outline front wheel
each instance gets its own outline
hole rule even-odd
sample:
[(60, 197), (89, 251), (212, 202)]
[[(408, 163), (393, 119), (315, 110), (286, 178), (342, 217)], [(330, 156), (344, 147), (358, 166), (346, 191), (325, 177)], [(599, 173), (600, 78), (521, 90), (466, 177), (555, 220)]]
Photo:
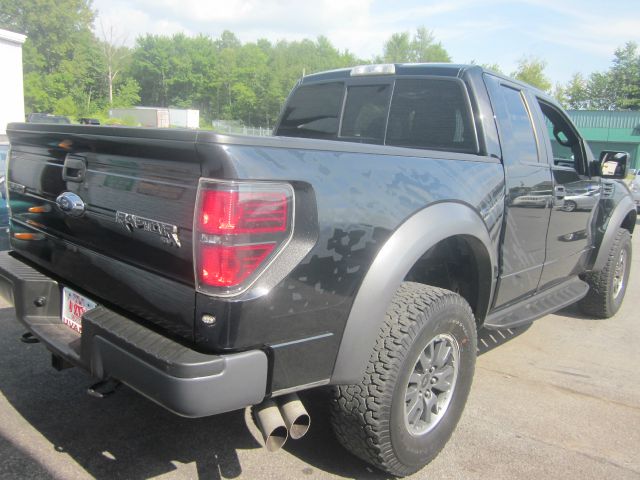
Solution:
[(446, 444), (459, 420), (471, 387), (476, 357), (476, 336), (475, 319), (467, 302), (455, 292), (405, 281), (396, 293), (389, 307), (364, 376), (359, 384), (335, 387), (332, 405), (332, 424), (339, 441), (351, 452), (380, 469), (396, 476), (404, 476), (415, 472), (431, 461)]
[(607, 258), (606, 266), (600, 271), (587, 273), (583, 279), (589, 284), (590, 289), (586, 296), (579, 302), (580, 309), (586, 314), (600, 318), (608, 318), (612, 316), (619, 310), (625, 295), (630, 272), (632, 254), (631, 235), (626, 229), (619, 228)]

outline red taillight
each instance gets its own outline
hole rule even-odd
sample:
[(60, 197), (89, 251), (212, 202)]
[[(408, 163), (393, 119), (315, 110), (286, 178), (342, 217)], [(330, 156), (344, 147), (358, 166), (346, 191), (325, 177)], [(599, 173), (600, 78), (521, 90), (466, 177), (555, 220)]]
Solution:
[(228, 294), (241, 291), (278, 252), (283, 246), (291, 234), (293, 190), (290, 185), (284, 184), (233, 182), (222, 182), (202, 180), (199, 189), (195, 225), (194, 258), (199, 291), (215, 294)]
[(204, 233), (221, 235), (228, 234), (248, 234), (278, 232), (286, 231), (287, 225), (287, 194), (279, 192), (246, 192), (219, 190), (210, 190), (203, 193), (201, 216), (201, 228)]
[(218, 287), (228, 287), (240, 284), (260, 265), (273, 250), (275, 246), (274, 244), (262, 244), (258, 245), (236, 246), (202, 246), (201, 277), (202, 283), (208, 285)]

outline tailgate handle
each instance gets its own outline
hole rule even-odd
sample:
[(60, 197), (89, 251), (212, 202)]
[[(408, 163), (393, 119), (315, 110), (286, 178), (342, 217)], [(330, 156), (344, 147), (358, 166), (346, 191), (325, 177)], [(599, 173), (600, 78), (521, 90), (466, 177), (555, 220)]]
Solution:
[(72, 156), (68, 155), (65, 160), (63, 167), (62, 176), (64, 180), (72, 182), (82, 182), (84, 179), (86, 171), (86, 159), (82, 157)]

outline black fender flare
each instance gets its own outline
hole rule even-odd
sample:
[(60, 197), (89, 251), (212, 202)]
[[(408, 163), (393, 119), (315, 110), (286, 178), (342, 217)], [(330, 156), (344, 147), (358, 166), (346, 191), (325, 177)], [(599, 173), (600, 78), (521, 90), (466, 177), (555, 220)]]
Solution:
[(385, 313), (394, 294), (414, 264), (433, 246), (441, 241), (454, 236), (463, 235), (472, 239), (482, 252), (489, 268), (485, 270), (486, 286), (490, 286), (482, 314), (483, 317), (494, 293), (497, 268), (497, 254), (494, 250), (487, 227), (482, 219), (474, 209), (466, 204), (454, 202), (442, 202), (427, 207), (407, 219), (391, 236), (382, 247), (371, 265), (360, 286), (350, 312), (342, 338), (331, 380), (332, 384), (352, 384), (360, 381), (373, 350), (378, 333), (385, 317)]
[(631, 197), (625, 195), (614, 209), (607, 223), (606, 229), (597, 251), (597, 255), (591, 269), (594, 271), (600, 271), (605, 267), (610, 250), (616, 236), (617, 232), (629, 214), (635, 214), (637, 210), (634, 202)]

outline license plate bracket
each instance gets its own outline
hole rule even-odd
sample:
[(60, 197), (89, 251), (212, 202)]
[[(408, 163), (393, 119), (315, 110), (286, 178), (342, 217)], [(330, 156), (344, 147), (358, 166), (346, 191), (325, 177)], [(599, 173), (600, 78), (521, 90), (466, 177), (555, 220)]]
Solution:
[(62, 322), (70, 328), (80, 334), (82, 333), (82, 315), (97, 306), (97, 303), (69, 288), (63, 286), (62, 299)]

